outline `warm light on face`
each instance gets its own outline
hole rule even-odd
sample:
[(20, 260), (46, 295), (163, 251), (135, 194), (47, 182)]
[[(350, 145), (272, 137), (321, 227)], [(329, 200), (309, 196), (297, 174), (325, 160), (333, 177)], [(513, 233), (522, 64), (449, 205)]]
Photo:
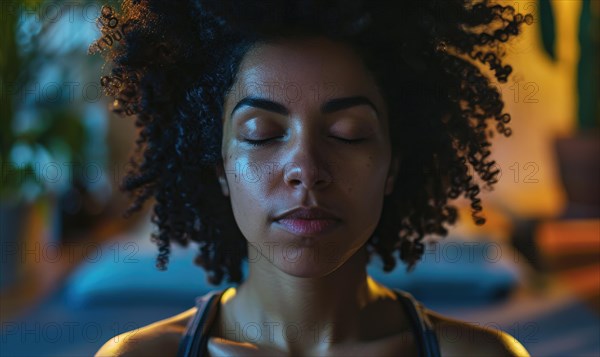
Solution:
[[(222, 154), (228, 189), (236, 221), (245, 237), (269, 264), (273, 264), (282, 271), (295, 276), (323, 276), (335, 270), (364, 245), (375, 229), (381, 214), (391, 160), (386, 106), (373, 80), (358, 57), (346, 46), (323, 39), (312, 39), (268, 45), (259, 45), (248, 52), (242, 61), (233, 90), (226, 96)], [(302, 226), (305, 222), (294, 221), (292, 227), (312, 230), (328, 226), (322, 233), (294, 234), (273, 219), (276, 215), (300, 206), (305, 207), (319, 206), (340, 218), (335, 226), (314, 224)]]

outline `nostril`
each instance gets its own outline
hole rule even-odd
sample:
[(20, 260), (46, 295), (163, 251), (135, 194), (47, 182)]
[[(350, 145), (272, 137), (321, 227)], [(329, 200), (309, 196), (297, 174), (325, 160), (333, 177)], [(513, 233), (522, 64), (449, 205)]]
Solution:
[(332, 180), (332, 176), (325, 167), (320, 167), (322, 166), (311, 164), (303, 165), (296, 163), (290, 163), (284, 167), (284, 181), (290, 186), (297, 187), (298, 185), (302, 185), (309, 189), (321, 188), (327, 186)]

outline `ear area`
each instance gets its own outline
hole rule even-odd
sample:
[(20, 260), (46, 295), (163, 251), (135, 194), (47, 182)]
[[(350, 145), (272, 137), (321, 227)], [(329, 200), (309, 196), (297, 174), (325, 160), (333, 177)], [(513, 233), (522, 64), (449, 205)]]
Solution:
[(225, 172), (222, 161), (220, 162), (216, 165), (215, 170), (221, 190), (224, 196), (229, 197), (229, 189)]
[(385, 195), (389, 195), (393, 192), (394, 184), (398, 175), (400, 163), (400, 157), (396, 155), (393, 155), (385, 184), (385, 192), (384, 190)]

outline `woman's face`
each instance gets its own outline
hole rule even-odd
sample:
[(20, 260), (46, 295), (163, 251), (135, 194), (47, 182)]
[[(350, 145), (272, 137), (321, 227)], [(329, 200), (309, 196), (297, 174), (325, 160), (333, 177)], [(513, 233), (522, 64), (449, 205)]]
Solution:
[[(222, 155), (223, 167), (218, 169), (223, 194), (230, 196), (234, 215), (241, 231), (257, 252), (249, 251), (249, 261), (273, 266), (290, 275), (301, 277), (319, 277), (331, 273), (345, 262), (364, 245), (378, 224), (382, 209), (384, 195), (391, 192), (397, 164), (392, 165), (386, 105), (373, 80), (358, 57), (350, 48), (323, 38), (314, 38), (253, 46), (243, 59), (234, 84), (225, 97)], [(334, 215), (334, 219), (312, 220), (292, 219), (276, 220), (281, 214), (298, 207), (318, 207)], [(254, 145), (247, 140), (260, 140), (262, 145)]]

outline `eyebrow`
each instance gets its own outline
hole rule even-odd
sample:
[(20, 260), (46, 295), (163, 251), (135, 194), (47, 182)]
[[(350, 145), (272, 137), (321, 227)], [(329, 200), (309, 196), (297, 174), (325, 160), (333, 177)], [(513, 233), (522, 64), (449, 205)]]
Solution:
[[(354, 106), (365, 105), (370, 106), (379, 116), (379, 112), (374, 104), (369, 99), (364, 96), (354, 96), (350, 97), (336, 98), (328, 101), (323, 104), (320, 109), (322, 114), (327, 114), (346, 109)], [(288, 109), (283, 105), (268, 99), (253, 97), (245, 97), (237, 103), (231, 112), (230, 117), (238, 110), (245, 106), (253, 107), (277, 113), (283, 115), (289, 115)]]

